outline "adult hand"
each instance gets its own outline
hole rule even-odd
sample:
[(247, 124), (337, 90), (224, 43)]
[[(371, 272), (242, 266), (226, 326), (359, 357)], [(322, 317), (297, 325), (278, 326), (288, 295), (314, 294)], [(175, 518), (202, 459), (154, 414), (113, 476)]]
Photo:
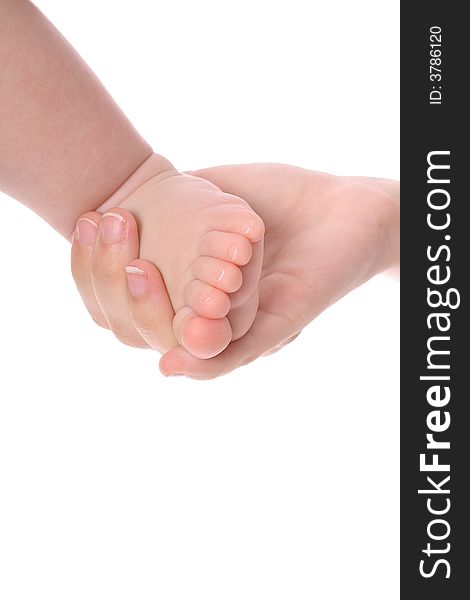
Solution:
[[(100, 326), (111, 330), (119, 340), (125, 344), (140, 348), (152, 348), (164, 353), (177, 345), (172, 326), (174, 314), (163, 280), (157, 268), (147, 261), (136, 259), (139, 254), (139, 238), (138, 229), (134, 216), (119, 207), (107, 211), (120, 215), (124, 221), (123, 234), (116, 238), (111, 225), (113, 220), (97, 212), (87, 212), (78, 220), (72, 243), (71, 263), (73, 276), (79, 292), (93, 320)], [(146, 273), (145, 279), (138, 275), (140, 271)]]
[[(245, 198), (264, 221), (266, 229), (265, 242), (265, 255), (260, 283), (260, 305), (254, 324), (244, 337), (232, 343), (220, 355), (208, 360), (196, 359), (170, 339), (171, 325), (170, 309), (157, 269), (144, 261), (132, 261), (132, 265), (141, 265), (153, 283), (141, 297), (126, 296), (124, 270), (126, 261), (137, 255), (137, 231), (134, 224), (127, 229), (127, 244), (109, 251), (98, 244), (88, 254), (88, 264), (82, 254), (75, 254), (75, 272), (81, 272), (81, 288), (86, 290), (88, 310), (100, 307), (102, 315), (111, 312), (115, 318), (105, 320), (121, 339), (134, 345), (137, 339), (151, 339), (151, 346), (163, 351), (170, 349), (160, 360), (160, 369), (166, 375), (182, 373), (195, 378), (210, 378), (226, 373), (263, 355), (277, 350), (297, 336), (304, 326), (335, 301), (377, 273), (392, 269), (398, 265), (399, 215), (398, 182), (369, 178), (337, 177), (285, 165), (271, 164), (254, 164), (211, 168), (192, 173), (210, 180), (225, 191)], [(112, 271), (112, 278), (97, 277), (95, 263), (106, 272)], [(131, 216), (119, 210), (127, 222)], [(97, 217), (94, 213), (86, 216), (93, 221)], [(127, 300), (127, 320), (117, 315), (126, 313)], [(112, 303), (118, 309), (108, 310)], [(92, 284), (97, 279), (103, 286)], [(102, 293), (109, 299), (103, 302)]]

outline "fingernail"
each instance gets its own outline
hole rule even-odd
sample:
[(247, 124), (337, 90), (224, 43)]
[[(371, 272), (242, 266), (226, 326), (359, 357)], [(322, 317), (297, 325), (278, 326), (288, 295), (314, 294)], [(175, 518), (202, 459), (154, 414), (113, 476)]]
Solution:
[(122, 236), (124, 232), (125, 222), (123, 218), (119, 215), (115, 213), (105, 213), (102, 218), (101, 223), (101, 237), (103, 241), (108, 242), (117, 242)]
[(132, 266), (126, 266), (125, 270), (126, 270), (128, 284), (130, 292), (133, 297), (137, 297), (147, 293), (149, 288), (148, 283), (147, 273), (139, 268)]
[(98, 229), (97, 224), (90, 220), (86, 218), (82, 218), (78, 220), (76, 228), (76, 238), (78, 242), (82, 245), (93, 245), (95, 240)]

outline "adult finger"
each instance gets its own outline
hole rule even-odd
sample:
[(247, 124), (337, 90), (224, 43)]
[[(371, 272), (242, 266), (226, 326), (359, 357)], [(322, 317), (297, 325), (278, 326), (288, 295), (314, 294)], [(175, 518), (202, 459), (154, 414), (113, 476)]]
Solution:
[(230, 343), (228, 347), (220, 354), (210, 359), (197, 359), (180, 347), (173, 349), (162, 357), (160, 361), (160, 370), (165, 376), (183, 374), (193, 378), (210, 379), (227, 373), (241, 366), (246, 364), (284, 344), (301, 331), (305, 324), (303, 317), (291, 308), (291, 295), (301, 293), (290, 288), (291, 294), (286, 293), (286, 284), (283, 278), (274, 278), (269, 276), (261, 280), (259, 289), (260, 297), (259, 308), (255, 319), (249, 331), (240, 339)]
[(128, 299), (130, 314), (134, 327), (144, 341), (152, 348), (161, 352), (165, 352), (178, 345), (173, 330), (173, 322), (174, 312), (162, 277), (158, 269), (148, 261), (138, 259), (133, 261), (125, 267), (129, 293)]
[(149, 348), (148, 344), (137, 331), (131, 318), (128, 297), (128, 285), (125, 267), (139, 255), (139, 240), (137, 224), (133, 216), (122, 208), (113, 208), (102, 215), (98, 232), (91, 259), (91, 276), (94, 292), (98, 303), (109, 327), (120, 341), (127, 345), (140, 348)]
[(240, 339), (231, 343), (221, 354), (206, 360), (196, 358), (180, 347), (170, 350), (160, 360), (160, 371), (167, 376), (172, 376), (182, 374), (192, 378), (201, 379), (211, 379), (226, 374), (235, 369), (252, 361), (278, 347), (283, 339), (287, 342), (292, 335), (292, 324), (281, 316), (274, 316), (259, 309), (256, 319), (249, 331)]
[(87, 309), (94, 321), (102, 327), (109, 328), (108, 324), (95, 295), (91, 275), (91, 265), (94, 245), (98, 232), (101, 219), (101, 214), (94, 212), (87, 212), (78, 221), (75, 230), (72, 242), (71, 253), (71, 267), (72, 275), (78, 290)]

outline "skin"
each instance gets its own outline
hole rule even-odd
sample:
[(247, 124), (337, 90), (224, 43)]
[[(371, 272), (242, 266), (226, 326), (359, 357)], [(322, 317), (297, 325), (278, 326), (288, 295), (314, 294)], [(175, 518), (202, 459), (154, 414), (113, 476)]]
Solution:
[(36, 7), (26, 0), (0, 0), (0, 157), (0, 189), (29, 207), (65, 237), (70, 240), (77, 220), (84, 211), (95, 210), (120, 187), (152, 154), (152, 150), (134, 128), (96, 77), (76, 52)]
[[(224, 319), (203, 319), (186, 306), (174, 320), (174, 336), (171, 327), (173, 311), (159, 273), (151, 263), (135, 261), (141, 251), (137, 222), (122, 206), (132, 209), (138, 219), (144, 247), (152, 245), (152, 236), (143, 232), (148, 223), (139, 203), (123, 203), (150, 179), (175, 169), (168, 161), (151, 150), (82, 59), (33, 4), (25, 0), (0, 0), (0, 76), (0, 188), (35, 211), (65, 237), (71, 240), (77, 218), (84, 213), (85, 228), (75, 234), (73, 253), (73, 275), (95, 321), (112, 329), (123, 342), (142, 347), (154, 347), (166, 352), (160, 363), (164, 374), (183, 372), (195, 377), (215, 377), (291, 340), (320, 311), (372, 275), (393, 267), (388, 258), (395, 236), (390, 201), (392, 183), (333, 178), (288, 167), (252, 165), (204, 171), (198, 174), (230, 194), (243, 197), (267, 222), (268, 239), (259, 290), (260, 302), (253, 328), (216, 358), (201, 361), (176, 344), (209, 337), (208, 328), (226, 326)], [(125, 221), (124, 234), (118, 243), (105, 242), (103, 234), (110, 222), (102, 217), (103, 212), (115, 213)], [(134, 268), (145, 267), (147, 286), (139, 296), (128, 297), (128, 283), (137, 284), (143, 275), (138, 271), (125, 273), (130, 262)], [(161, 249), (156, 248), (140, 257), (162, 260)], [(220, 340), (224, 331), (213, 330), (211, 334)], [(171, 271), (167, 264), (160, 263), (164, 270)], [(235, 323), (235, 313), (228, 317)]]
[[(93, 73), (71, 46), (33, 4), (26, 0), (0, 0), (0, 157), (0, 189), (29, 207), (70, 241), (78, 217), (86, 211), (106, 212), (107, 207), (123, 206), (131, 211), (139, 221), (141, 258), (152, 260), (162, 272), (173, 306), (177, 312), (175, 325), (191, 316), (180, 342), (195, 355), (206, 358), (220, 352), (231, 340), (243, 335), (252, 323), (258, 303), (257, 287), (262, 257), (263, 223), (243, 199), (225, 194), (207, 181), (179, 173), (167, 159), (155, 153), (134, 128)], [(123, 341), (140, 346), (140, 336), (130, 332), (132, 323), (120, 306), (116, 316), (101, 282), (106, 280), (106, 260), (101, 274), (97, 258), (94, 273), (94, 282), (103, 311), (92, 316), (106, 315), (107, 323)], [(241, 263), (226, 257), (224, 265), (215, 255), (230, 243), (219, 239), (220, 248), (204, 248), (203, 239), (209, 229), (243, 237), (250, 246), (248, 259)], [(117, 212), (104, 218), (103, 239), (119, 224), (127, 226)], [(92, 219), (81, 222), (81, 242), (86, 241), (93, 223)], [(245, 231), (247, 222), (255, 223), (250, 231)]]
[[(188, 323), (183, 317), (177, 325), (175, 339), (171, 325), (173, 313), (158, 270), (151, 263), (137, 259), (138, 231), (132, 214), (119, 210), (129, 224), (127, 241), (109, 253), (103, 252), (98, 236), (94, 244), (85, 249), (75, 239), (72, 251), (72, 269), (88, 310), (103, 325), (107, 317), (99, 312), (100, 302), (93, 290), (93, 272), (96, 261), (107, 262), (110, 276), (109, 289), (126, 323), (132, 321), (132, 325), (125, 333), (127, 339), (138, 336), (142, 345), (164, 352), (159, 367), (164, 375), (184, 374), (192, 378), (207, 379), (222, 375), (261, 356), (276, 351), (294, 339), (304, 327), (329, 306), (379, 272), (397, 277), (399, 266), (399, 184), (395, 181), (362, 177), (339, 177), (286, 165), (256, 164), (216, 167), (192, 173), (210, 181), (228, 193), (243, 196), (265, 222), (264, 256), (259, 289), (259, 305), (253, 325), (241, 339), (233, 342), (218, 356), (205, 360), (195, 358), (177, 344)], [(89, 213), (85, 216), (99, 225), (101, 217), (98, 213)], [(145, 275), (132, 272), (132, 267), (138, 267)], [(131, 265), (131, 273), (126, 274), (125, 267)]]
[[(175, 331), (179, 321), (191, 314), (191, 321), (186, 327), (179, 341), (192, 354), (200, 358), (209, 358), (221, 352), (231, 340), (242, 337), (252, 324), (258, 305), (258, 284), (262, 261), (262, 241), (264, 233), (264, 224), (247, 203), (238, 196), (226, 194), (207, 180), (172, 170), (152, 177), (139, 186), (120, 203), (119, 207), (130, 211), (138, 221), (140, 236), (140, 258), (149, 260), (157, 266), (163, 277), (175, 313)], [(108, 320), (109, 288), (106, 283), (106, 276), (95, 269), (93, 285), (101, 289), (97, 293), (100, 303), (105, 305), (104, 311)], [(125, 221), (112, 209), (103, 214), (100, 236), (104, 243), (110, 243), (103, 228), (103, 222), (108, 230), (111, 220), (122, 227), (122, 235), (125, 235)]]

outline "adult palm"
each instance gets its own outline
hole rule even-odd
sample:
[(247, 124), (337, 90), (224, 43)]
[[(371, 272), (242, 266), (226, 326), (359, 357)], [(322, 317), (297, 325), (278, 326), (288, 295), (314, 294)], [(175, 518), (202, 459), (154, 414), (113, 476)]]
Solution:
[(277, 350), (295, 338), (306, 325), (331, 304), (376, 274), (396, 266), (398, 258), (399, 216), (398, 183), (386, 180), (354, 177), (338, 177), (286, 165), (272, 164), (253, 164), (215, 167), (192, 173), (211, 181), (227, 192), (243, 197), (263, 219), (266, 229), (263, 268), (259, 286), (260, 302), (255, 322), (247, 334), (227, 347), (220, 355), (208, 360), (196, 359), (180, 347), (174, 348), (161, 357), (160, 368), (166, 374), (182, 373), (195, 378), (211, 378), (228, 372), (261, 356)]

